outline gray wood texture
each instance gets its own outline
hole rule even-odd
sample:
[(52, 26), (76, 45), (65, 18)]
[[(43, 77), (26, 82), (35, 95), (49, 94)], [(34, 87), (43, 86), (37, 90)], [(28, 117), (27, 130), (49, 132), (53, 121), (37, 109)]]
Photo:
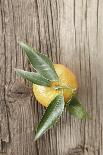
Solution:
[[(0, 155), (103, 155), (103, 81), (103, 9), (103, 0), (0, 0), (0, 151)], [(35, 143), (34, 140), (35, 132), (35, 128), (43, 113), (43, 109), (36, 101), (29, 84), (21, 78), (19, 78), (15, 75), (14, 68), (19, 68), (27, 70), (32, 69), (28, 62), (27, 58), (18, 45), (17, 41), (22, 41), (20, 40), (27, 42), (34, 47), (45, 53), (56, 63), (62, 63), (64, 64), (73, 70), (77, 77), (79, 82), (79, 92), (78, 92), (80, 99), (93, 119), (89, 120), (84, 120), (82, 121), (72, 117), (65, 111), (60, 121), (57, 126), (46, 133), (40, 140)]]

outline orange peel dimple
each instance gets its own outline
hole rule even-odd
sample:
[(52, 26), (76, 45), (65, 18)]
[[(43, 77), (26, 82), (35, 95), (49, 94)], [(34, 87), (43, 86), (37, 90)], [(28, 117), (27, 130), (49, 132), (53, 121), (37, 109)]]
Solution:
[(59, 94), (63, 93), (64, 99), (66, 103), (71, 97), (72, 95), (72, 93), (71, 89), (63, 89), (62, 91), (58, 89), (59, 90), (53, 88), (57, 86), (61, 86), (64, 87), (62, 86), (71, 87), (73, 89), (77, 90), (78, 86), (77, 80), (76, 77), (72, 71), (63, 65), (61, 64), (54, 64), (54, 67), (59, 78), (59, 82), (55, 81), (51, 82), (51, 87), (42, 86), (34, 84), (33, 85), (33, 92), (38, 102), (40, 102), (43, 106), (47, 107), (54, 98)]

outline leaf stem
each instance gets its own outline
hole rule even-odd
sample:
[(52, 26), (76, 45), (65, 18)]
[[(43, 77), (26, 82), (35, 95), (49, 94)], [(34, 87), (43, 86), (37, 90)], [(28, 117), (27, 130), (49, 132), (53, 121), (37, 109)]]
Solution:
[(52, 87), (56, 90), (62, 90), (60, 89), (64, 90), (62, 89), (67, 89), (71, 91), (72, 91), (73, 94), (76, 90), (76, 89), (71, 87), (70, 85), (70, 87), (66, 86), (54, 86), (56, 87)]

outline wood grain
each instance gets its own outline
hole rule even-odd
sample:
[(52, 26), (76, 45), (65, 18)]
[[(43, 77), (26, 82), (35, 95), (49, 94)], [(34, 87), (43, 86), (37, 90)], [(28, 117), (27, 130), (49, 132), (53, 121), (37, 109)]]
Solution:
[[(66, 155), (102, 155), (103, 153), (103, 82), (102, 84), (103, 76), (103, 1), (101, 0), (49, 0), (0, 0), (0, 148), (1, 152), (0, 155)], [(92, 118), (91, 120), (84, 120), (82, 121), (72, 117), (65, 111), (60, 121), (56, 127), (47, 132), (38, 142), (34, 143), (35, 128), (43, 113), (42, 107), (37, 102), (31, 92), (31, 87), (29, 83), (20, 78), (15, 75), (14, 68), (19, 68), (27, 70), (31, 70), (31, 66), (28, 62), (26, 57), (19, 47), (17, 42), (21, 40), (27, 42), (34, 47), (47, 54), (52, 59), (54, 63), (62, 63), (72, 69), (77, 76), (79, 84), (79, 91), (78, 93), (81, 101), (89, 112)]]

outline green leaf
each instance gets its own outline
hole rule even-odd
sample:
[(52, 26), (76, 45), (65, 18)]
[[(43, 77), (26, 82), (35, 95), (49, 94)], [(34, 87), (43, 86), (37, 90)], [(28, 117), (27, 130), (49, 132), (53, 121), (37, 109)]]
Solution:
[(52, 101), (49, 105), (42, 118), (37, 128), (36, 137), (35, 135), (35, 140), (36, 140), (44, 134), (47, 130), (53, 126), (61, 115), (64, 109), (64, 97), (61, 95), (57, 95)]
[(66, 107), (70, 114), (73, 115), (78, 118), (83, 119), (89, 117), (89, 115), (85, 110), (84, 108), (79, 101), (76, 96), (73, 96), (71, 100), (66, 103)]
[(43, 54), (40, 53), (30, 47), (26, 44), (22, 42), (20, 42), (20, 47), (21, 45), (22, 49), (24, 49), (29, 59), (29, 60), (34, 68), (36, 68), (34, 69), (38, 71), (36, 72), (38, 72), (47, 79), (51, 81), (58, 81), (58, 76), (54, 68), (53, 64), (49, 58)]
[(45, 86), (50, 86), (50, 81), (46, 79), (38, 73), (30, 72), (19, 69), (16, 69), (16, 71), (17, 75), (18, 75), (24, 78), (25, 79), (26, 79), (35, 84)]

